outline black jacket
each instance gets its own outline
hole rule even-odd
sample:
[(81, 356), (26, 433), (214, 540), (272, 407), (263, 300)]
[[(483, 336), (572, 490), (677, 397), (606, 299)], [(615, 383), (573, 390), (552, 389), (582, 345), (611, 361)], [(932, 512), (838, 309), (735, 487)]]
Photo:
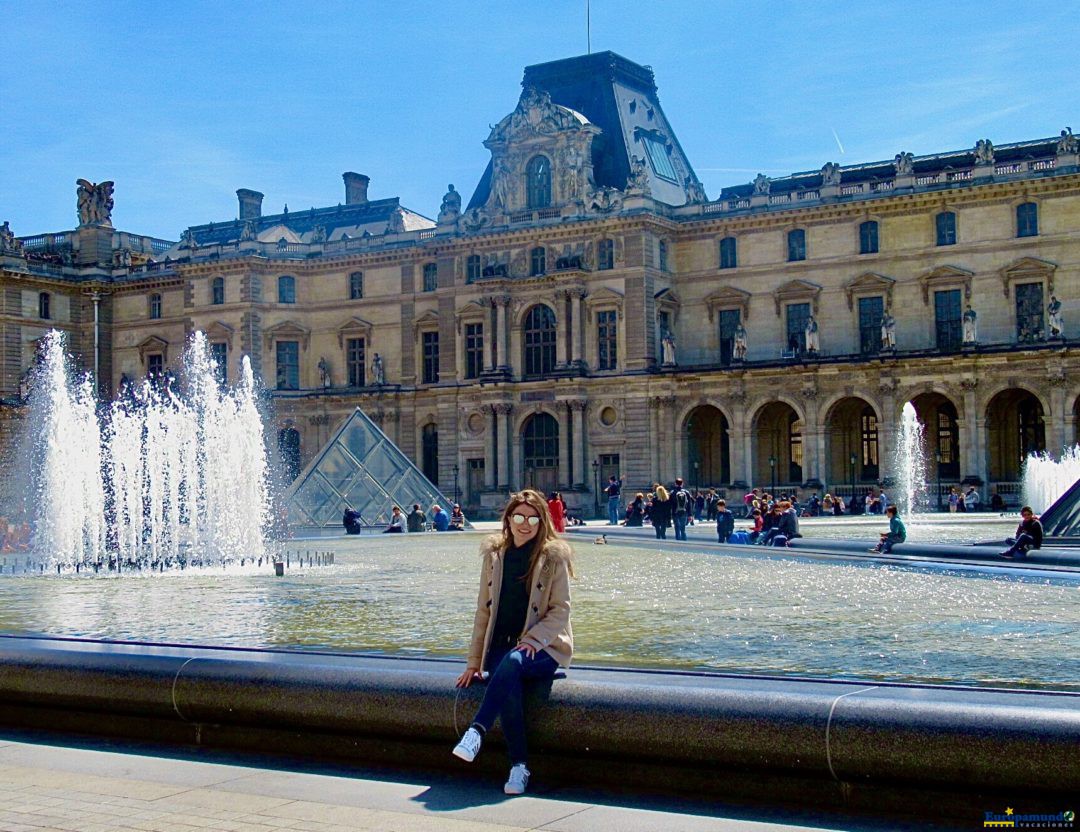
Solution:
[(732, 512), (726, 508), (722, 510), (718, 510), (716, 519), (718, 535), (725, 538), (730, 536), (734, 531), (734, 516)]
[(658, 527), (667, 528), (671, 526), (672, 513), (672, 509), (671, 496), (665, 502), (655, 498), (648, 513), (653, 526)]
[(1043, 529), (1040, 520), (1034, 516), (1031, 520), (1022, 520), (1017, 529), (1016, 536), (1025, 533), (1030, 535), (1033, 541), (1032, 548), (1037, 549), (1041, 548), (1043, 537)]

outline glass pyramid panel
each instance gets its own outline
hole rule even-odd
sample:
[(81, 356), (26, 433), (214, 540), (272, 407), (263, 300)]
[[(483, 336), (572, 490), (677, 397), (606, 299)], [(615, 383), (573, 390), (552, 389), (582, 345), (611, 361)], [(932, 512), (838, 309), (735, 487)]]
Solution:
[(347, 507), (359, 512), (363, 524), (378, 527), (386, 526), (393, 504), (402, 507), (406, 515), (414, 503), (419, 503), (426, 512), (434, 502), (449, 508), (452, 504), (358, 407), (307, 466), (286, 493), (285, 498), (290, 525), (296, 527), (341, 528), (343, 513)]

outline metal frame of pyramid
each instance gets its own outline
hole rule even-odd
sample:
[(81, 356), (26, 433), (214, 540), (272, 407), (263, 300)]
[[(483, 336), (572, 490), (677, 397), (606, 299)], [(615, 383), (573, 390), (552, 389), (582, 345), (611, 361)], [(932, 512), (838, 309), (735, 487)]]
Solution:
[(361, 409), (356, 408), (285, 492), (285, 504), (290, 526), (323, 529), (341, 525), (346, 505), (359, 512), (364, 526), (387, 525), (394, 505), (401, 507), (406, 515), (414, 503), (419, 503), (425, 512), (435, 502), (449, 509), (454, 505), (382, 431)]

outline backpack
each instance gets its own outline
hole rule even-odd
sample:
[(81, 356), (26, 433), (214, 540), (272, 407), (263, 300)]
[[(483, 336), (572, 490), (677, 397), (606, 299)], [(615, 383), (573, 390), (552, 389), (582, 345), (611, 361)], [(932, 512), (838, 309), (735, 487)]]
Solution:
[(675, 493), (675, 499), (676, 513), (680, 512), (684, 513), (688, 512), (689, 496), (688, 492), (683, 489), (681, 489)]

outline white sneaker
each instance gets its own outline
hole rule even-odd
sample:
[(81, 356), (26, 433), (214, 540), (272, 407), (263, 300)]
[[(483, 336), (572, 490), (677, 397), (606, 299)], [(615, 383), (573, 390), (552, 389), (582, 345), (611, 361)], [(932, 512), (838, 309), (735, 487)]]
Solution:
[(452, 751), (453, 755), (467, 762), (472, 762), (480, 750), (482, 742), (482, 736), (478, 730), (474, 727), (470, 727), (464, 734), (459, 742)]
[(504, 793), (508, 795), (519, 795), (524, 793), (530, 776), (530, 773), (524, 764), (516, 764), (510, 770), (508, 779), (504, 786)]

